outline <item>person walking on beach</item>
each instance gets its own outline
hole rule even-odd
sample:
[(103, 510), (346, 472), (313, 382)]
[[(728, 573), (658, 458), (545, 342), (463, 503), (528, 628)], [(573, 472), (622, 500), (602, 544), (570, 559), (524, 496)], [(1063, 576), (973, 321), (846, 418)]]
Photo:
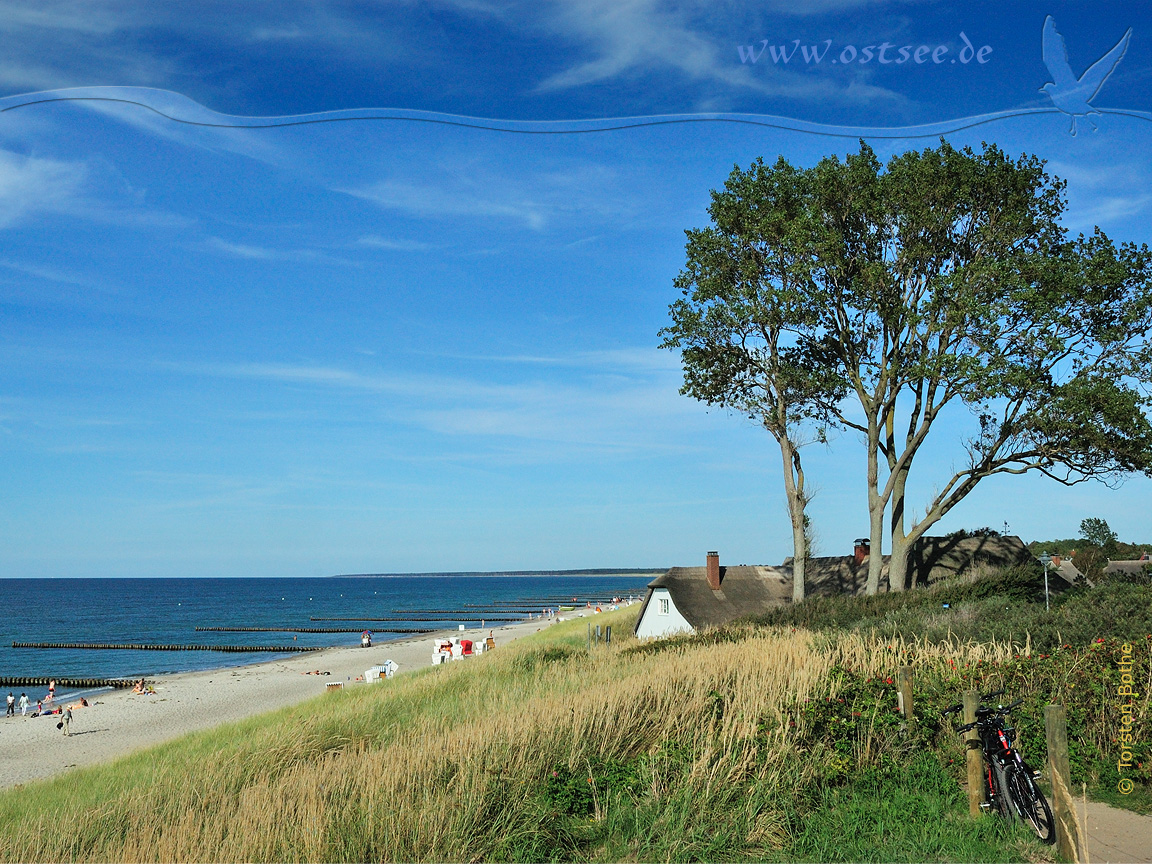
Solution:
[(7, 706), (6, 717), (13, 717), (15, 714), (15, 698), (11, 690), (7, 695)]
[(62, 719), (63, 727), (63, 733), (66, 737), (70, 735), (70, 725), (72, 721), (72, 711), (70, 705), (65, 711)]
[(27, 708), (28, 710), (29, 701), (26, 693), (22, 693), (19, 702), (21, 717), (26, 716)]

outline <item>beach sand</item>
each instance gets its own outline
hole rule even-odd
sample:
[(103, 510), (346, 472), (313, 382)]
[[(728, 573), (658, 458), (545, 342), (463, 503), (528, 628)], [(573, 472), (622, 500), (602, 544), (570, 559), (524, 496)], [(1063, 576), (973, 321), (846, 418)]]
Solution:
[[(539, 619), (484, 630), (452, 631), (378, 644), (370, 648), (351, 647), (304, 653), (260, 664), (162, 676), (152, 679), (156, 695), (137, 695), (128, 690), (105, 691), (90, 699), (90, 706), (74, 710), (70, 737), (55, 727), (61, 716), (0, 718), (0, 789), (56, 775), (74, 767), (94, 765), (192, 732), (288, 707), (323, 694), (329, 682), (345, 682), (345, 686), (366, 686), (356, 681), (367, 669), (391, 659), (399, 666), (399, 674), (430, 666), (434, 640), (454, 635), (475, 640), (492, 629), (497, 647), (547, 626), (548, 621)], [(303, 673), (315, 670), (331, 673), (324, 677)], [(38, 692), (28, 694), (32, 701), (45, 694)], [(62, 708), (72, 700), (56, 700)]]

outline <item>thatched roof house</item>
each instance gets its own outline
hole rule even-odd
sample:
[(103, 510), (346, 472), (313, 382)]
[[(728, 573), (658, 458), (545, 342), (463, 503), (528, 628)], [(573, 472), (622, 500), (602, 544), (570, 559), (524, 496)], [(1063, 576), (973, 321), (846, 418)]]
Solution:
[(791, 596), (791, 576), (775, 568), (760, 566), (732, 566), (720, 567), (717, 562), (715, 579), (710, 584), (707, 567), (674, 567), (651, 582), (639, 614), (635, 632), (638, 637), (662, 636), (677, 632), (688, 632), (719, 625), (750, 614), (749, 610), (763, 609), (786, 602)]
[(1110, 561), (1103, 571), (1104, 576), (1119, 574), (1123, 574), (1133, 576), (1144, 574), (1146, 567), (1152, 566), (1152, 561), (1146, 560), (1132, 560)]
[[(709, 552), (705, 567), (674, 567), (650, 583), (636, 625), (635, 634), (641, 638), (693, 631), (763, 612), (772, 607), (792, 601), (792, 558), (780, 566), (719, 566), (718, 554)], [(1035, 563), (1036, 559), (1018, 537), (924, 537), (913, 548), (909, 561), (909, 574), (914, 585), (926, 585), (955, 575)], [(867, 580), (868, 562), (866, 542), (858, 541), (855, 555), (811, 558), (806, 563), (806, 594), (864, 594)], [(886, 591), (889, 556), (884, 556), (881, 584)]]

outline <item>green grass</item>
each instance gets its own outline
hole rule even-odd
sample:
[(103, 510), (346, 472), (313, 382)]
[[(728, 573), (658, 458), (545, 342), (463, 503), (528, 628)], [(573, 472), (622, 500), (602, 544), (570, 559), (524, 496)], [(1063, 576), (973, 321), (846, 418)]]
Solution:
[[(471, 661), (404, 674), (382, 686), (352, 688), (299, 706), (183, 738), (118, 761), (0, 793), (0, 860), (600, 861), (795, 860), (1043, 861), (1047, 850), (994, 819), (970, 820), (959, 782), (960, 740), (937, 722), (902, 725), (889, 678), (908, 655), (870, 635), (831, 630), (823, 634), (747, 625), (641, 647), (630, 637), (635, 608), (596, 616), (596, 623), (613, 625), (614, 643), (586, 649), (586, 620), (559, 623)], [(1004, 647), (952, 646), (916, 649), (925, 706), (938, 703), (968, 681), (954, 668), (1013, 660)]]

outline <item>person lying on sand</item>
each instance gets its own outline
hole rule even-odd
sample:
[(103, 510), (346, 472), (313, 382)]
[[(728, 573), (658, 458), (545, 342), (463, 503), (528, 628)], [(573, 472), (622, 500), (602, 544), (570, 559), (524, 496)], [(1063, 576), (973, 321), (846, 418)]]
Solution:
[(300, 673), (300, 674), (311, 675), (324, 675), (326, 676), (332, 674), (328, 671), (323, 671), (322, 673), (320, 670), (308, 671)]

